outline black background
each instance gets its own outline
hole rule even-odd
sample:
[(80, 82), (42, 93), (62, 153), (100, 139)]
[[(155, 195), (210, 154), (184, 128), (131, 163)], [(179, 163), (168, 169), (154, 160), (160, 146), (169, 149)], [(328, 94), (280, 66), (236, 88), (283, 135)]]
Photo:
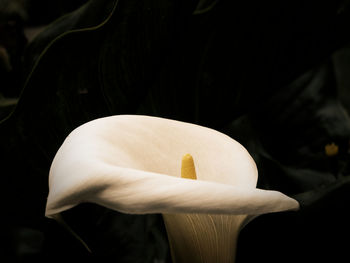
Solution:
[[(259, 260), (270, 262), (343, 262), (349, 258), (346, 242), (349, 233), (348, 216), (350, 181), (348, 175), (350, 122), (348, 116), (349, 52), (347, 47), (349, 40), (349, 15), (348, 1), (208, 1), (156, 0), (137, 1), (92, 0), (76, 10), (85, 1), (51, 1), (50, 5), (43, 1), (28, 1), (23, 6), (28, 16), (0, 11), (2, 24), (0, 44), (11, 54), (12, 72), (1, 72), (1, 92), (5, 98), (20, 98), (17, 106), (1, 106), (0, 142), (1, 160), (1, 227), (0, 262), (60, 262), (77, 258), (86, 262), (156, 262), (171, 262), (163, 224), (159, 215), (136, 216), (123, 214), (91, 204), (84, 204), (62, 214), (66, 220), (89, 245), (93, 253), (89, 252), (58, 223), (43, 216), (48, 192), (47, 181), (49, 167), (56, 151), (70, 131), (85, 122), (100, 117), (125, 113), (152, 115), (186, 121), (214, 128), (241, 142), (249, 151), (257, 163), (259, 171), (258, 188), (279, 190), (297, 199), (301, 205), (300, 211), (269, 214), (258, 217), (242, 230), (238, 244), (237, 262), (252, 262)], [(56, 20), (29, 44), (24, 35), (25, 28), (47, 24)], [(332, 157), (325, 155), (324, 145), (333, 142), (339, 146), (339, 153)]]

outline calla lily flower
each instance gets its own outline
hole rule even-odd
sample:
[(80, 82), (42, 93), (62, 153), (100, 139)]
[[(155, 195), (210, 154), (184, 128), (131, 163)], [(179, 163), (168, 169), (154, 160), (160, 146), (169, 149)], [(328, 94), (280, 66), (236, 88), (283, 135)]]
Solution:
[[(239, 231), (252, 217), (266, 213), (298, 209), (299, 205), (297, 201), (277, 191), (271, 191), (256, 188), (258, 174), (255, 162), (244, 147), (230, 137), (212, 129), (184, 122), (148, 116), (126, 115), (119, 115), (94, 120), (75, 129), (66, 139), (58, 151), (52, 163), (49, 179), (49, 193), (46, 210), (46, 217), (56, 218), (59, 213), (84, 202), (90, 202), (125, 213), (138, 214), (162, 213), (165, 221), (174, 262), (234, 262), (235, 246)], [(196, 180), (181, 177), (181, 157), (188, 152), (193, 158)]]

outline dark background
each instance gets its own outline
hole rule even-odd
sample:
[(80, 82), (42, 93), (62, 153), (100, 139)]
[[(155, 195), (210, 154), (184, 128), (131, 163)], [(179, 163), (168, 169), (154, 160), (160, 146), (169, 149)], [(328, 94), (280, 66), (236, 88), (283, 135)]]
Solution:
[[(68, 231), (54, 221), (44, 217), (49, 166), (57, 150), (70, 131), (85, 122), (100, 117), (118, 114), (145, 114), (187, 121), (214, 128), (229, 135), (244, 145), (256, 161), (259, 171), (258, 188), (279, 190), (297, 199), (301, 205), (300, 211), (270, 214), (258, 217), (242, 230), (238, 244), (237, 262), (252, 262), (259, 260), (270, 262), (345, 262), (349, 257), (346, 239), (349, 234), (349, 150), (350, 124), (348, 113), (350, 109), (349, 82), (350, 59), (349, 42), (349, 1), (245, 1), (151, 0), (29, 1), (0, 0), (0, 101), (1, 201), (0, 262), (59, 262), (77, 259), (87, 262), (171, 262), (163, 224), (159, 215), (134, 216), (121, 214), (93, 204), (83, 204), (63, 214), (66, 220), (89, 245), (93, 253), (89, 253)], [(340, 150), (334, 157), (325, 154), (325, 145), (336, 142)]]

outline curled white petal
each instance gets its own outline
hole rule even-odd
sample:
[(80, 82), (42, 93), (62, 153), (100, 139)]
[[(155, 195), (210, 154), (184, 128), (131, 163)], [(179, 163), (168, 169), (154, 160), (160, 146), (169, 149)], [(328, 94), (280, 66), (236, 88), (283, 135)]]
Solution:
[[(257, 171), (255, 163), (244, 147), (229, 137), (214, 130), (196, 125), (172, 120), (146, 116), (120, 115), (95, 120), (78, 127), (67, 138), (55, 156), (50, 171), (49, 186), (50, 190), (47, 203), (46, 214), (49, 218), (82, 202), (93, 202), (121, 212), (138, 214), (153, 213), (199, 213), (222, 214), (259, 214), (299, 208), (298, 202), (279, 192), (256, 189)], [(180, 179), (181, 156), (189, 152), (194, 157), (198, 180)]]

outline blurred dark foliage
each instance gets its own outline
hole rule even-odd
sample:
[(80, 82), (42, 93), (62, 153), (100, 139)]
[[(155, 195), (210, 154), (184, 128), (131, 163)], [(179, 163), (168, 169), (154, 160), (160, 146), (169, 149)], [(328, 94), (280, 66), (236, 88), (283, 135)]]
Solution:
[[(346, 72), (346, 68), (339, 69), (332, 59), (332, 54), (349, 43), (349, 18), (348, 1), (262, 1), (134, 0), (91, 0), (74, 12), (66, 14), (84, 2), (78, 1), (61, 9), (48, 2), (38, 1), (52, 11), (36, 16), (30, 13), (39, 10), (36, 5), (26, 11), (32, 25), (50, 22), (64, 14), (24, 48), (23, 36), (20, 30), (13, 37), (21, 46), (18, 50), (21, 63), (17, 75), (17, 94), (21, 93), (16, 109), (11, 113), (1, 110), (2, 116), (6, 116), (0, 124), (1, 175), (3, 180), (1, 224), (2, 228), (0, 258), (1, 262), (59, 262), (77, 259), (87, 262), (159, 262), (170, 262), (164, 227), (159, 215), (134, 216), (121, 214), (93, 204), (84, 204), (62, 214), (70, 226), (87, 242), (93, 253), (89, 253), (69, 232), (55, 222), (44, 217), (49, 167), (56, 152), (69, 132), (83, 123), (99, 117), (118, 114), (143, 114), (171, 118), (207, 126), (222, 131), (243, 144), (253, 156), (259, 168), (259, 188), (280, 190), (298, 199), (302, 206), (300, 211), (263, 215), (248, 224), (240, 236), (237, 262), (253, 262), (257, 260), (272, 262), (338, 262), (349, 257), (344, 242), (349, 233), (349, 156), (350, 121), (337, 93), (339, 72)], [(331, 158), (325, 154), (324, 145), (333, 142), (339, 144), (339, 153)]]
[(53, 0), (49, 1), (41, 0), (21, 0), (25, 2), (26, 8), (28, 15), (28, 19), (27, 24), (32, 26), (35, 25), (41, 25), (50, 23), (56, 19), (76, 9), (89, 0), (74, 0), (70, 1), (66, 0)]
[(50, 23), (56, 19), (84, 4), (87, 0), (64, 1), (22, 0), (0, 0), (0, 77), (1, 81), (0, 86), (0, 118), (2, 119), (12, 111), (16, 103), (23, 85), (25, 77), (23, 70), (23, 58), (24, 52), (29, 40), (24, 31), (34, 29), (39, 26), (44, 26)]

